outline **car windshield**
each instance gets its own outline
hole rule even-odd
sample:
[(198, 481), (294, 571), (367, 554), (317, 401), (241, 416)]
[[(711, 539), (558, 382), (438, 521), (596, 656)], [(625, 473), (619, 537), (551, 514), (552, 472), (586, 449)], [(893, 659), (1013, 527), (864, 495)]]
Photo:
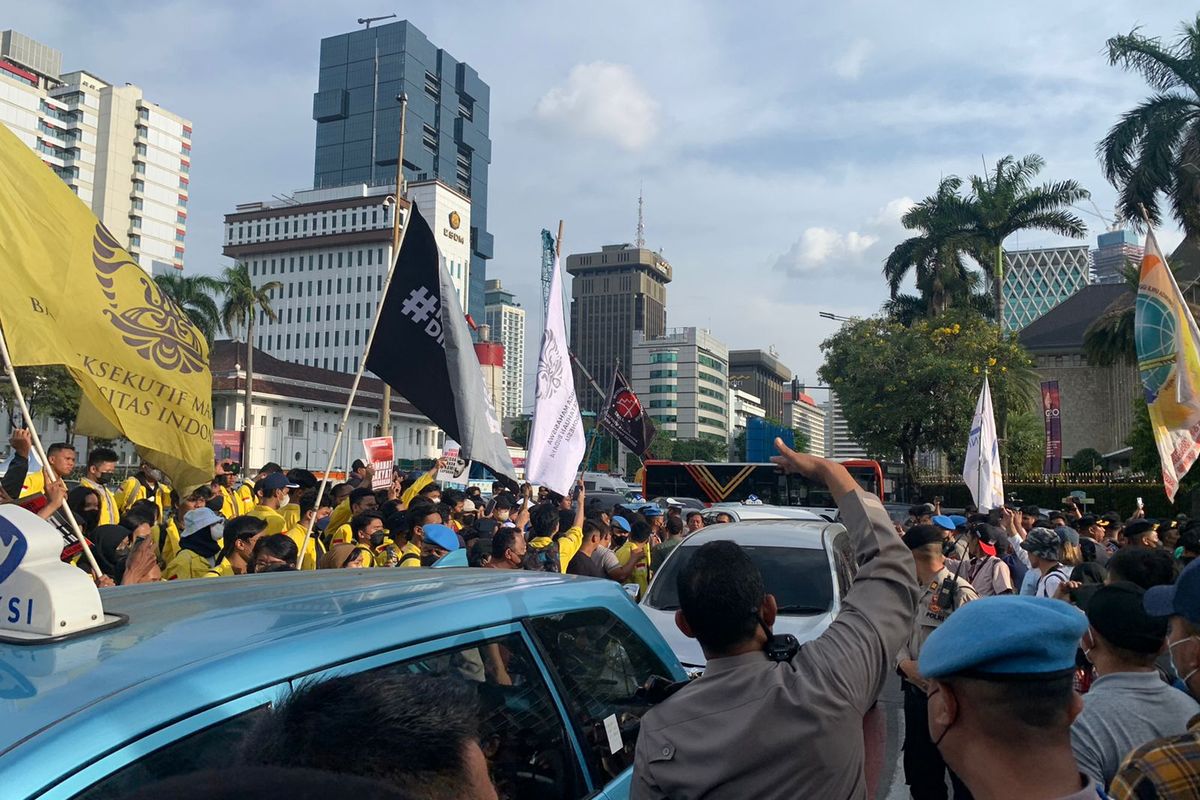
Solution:
[[(774, 595), (779, 606), (779, 613), (787, 615), (813, 615), (827, 612), (832, 604), (833, 590), (828, 556), (824, 550), (774, 546), (743, 546), (742, 548), (762, 573), (766, 592)], [(651, 608), (662, 610), (674, 610), (680, 607), (676, 585), (677, 575), (694, 553), (697, 547), (680, 547), (665, 563), (656, 576), (646, 602)]]

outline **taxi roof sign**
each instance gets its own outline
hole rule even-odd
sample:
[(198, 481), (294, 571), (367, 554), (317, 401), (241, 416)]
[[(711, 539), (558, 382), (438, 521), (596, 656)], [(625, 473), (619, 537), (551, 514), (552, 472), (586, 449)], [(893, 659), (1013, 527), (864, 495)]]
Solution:
[(16, 505), (0, 505), (0, 642), (12, 644), (32, 644), (53, 641), (125, 622), (123, 615), (104, 614), (99, 593), (89, 574), (61, 560), (62, 538), (56, 528), (36, 515)]

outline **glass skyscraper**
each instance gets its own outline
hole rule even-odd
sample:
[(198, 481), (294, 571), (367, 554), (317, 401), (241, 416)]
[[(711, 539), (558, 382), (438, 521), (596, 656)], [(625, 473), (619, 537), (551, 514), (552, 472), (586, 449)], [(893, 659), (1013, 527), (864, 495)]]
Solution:
[(319, 85), (313, 101), (313, 119), (317, 122), (314, 179), (315, 189), (358, 183), (374, 185), (394, 183), (400, 118), (399, 94), (408, 94), (407, 138), (405, 143), (404, 174), (409, 181), (438, 179), (471, 199), (471, 260), (467, 310), (478, 322), (484, 319), (486, 261), (492, 257), (492, 236), (487, 230), (487, 178), (492, 149), (488, 133), (490, 90), (473, 68), (431, 44), (424, 34), (406, 20), (321, 39)]

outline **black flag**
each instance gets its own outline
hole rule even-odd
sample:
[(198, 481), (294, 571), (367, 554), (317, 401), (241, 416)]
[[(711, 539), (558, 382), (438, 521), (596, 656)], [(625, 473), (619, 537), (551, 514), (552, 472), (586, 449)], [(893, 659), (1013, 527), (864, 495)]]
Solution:
[(599, 420), (600, 425), (610, 432), (624, 445), (636, 453), (639, 457), (644, 458), (656, 434), (656, 429), (645, 412), (639, 400), (619, 370), (614, 370), (613, 384), (605, 409)]
[(408, 226), (383, 304), (376, 333), (365, 365), (461, 445), (460, 458), (481, 462), (498, 476), (515, 480), (515, 473), (496, 412), (486, 391), (481, 370), (457, 292), (441, 262), (431, 229), (414, 204), (409, 211)]

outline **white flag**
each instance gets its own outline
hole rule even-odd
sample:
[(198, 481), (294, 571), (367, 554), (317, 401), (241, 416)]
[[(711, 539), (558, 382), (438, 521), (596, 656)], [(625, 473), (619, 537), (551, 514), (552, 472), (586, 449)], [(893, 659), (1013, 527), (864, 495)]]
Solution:
[(972, 421), (963, 473), (963, 478), (981, 513), (994, 508), (1002, 507), (1004, 503), (1004, 491), (996, 428), (988, 380), (986, 375)]
[(561, 495), (568, 495), (585, 452), (585, 438), (570, 365), (561, 296), (560, 262), (556, 254), (546, 314), (546, 324), (541, 347), (536, 384), (536, 403), (528, 443), (528, 455), (526, 465), (526, 481), (544, 486)]

